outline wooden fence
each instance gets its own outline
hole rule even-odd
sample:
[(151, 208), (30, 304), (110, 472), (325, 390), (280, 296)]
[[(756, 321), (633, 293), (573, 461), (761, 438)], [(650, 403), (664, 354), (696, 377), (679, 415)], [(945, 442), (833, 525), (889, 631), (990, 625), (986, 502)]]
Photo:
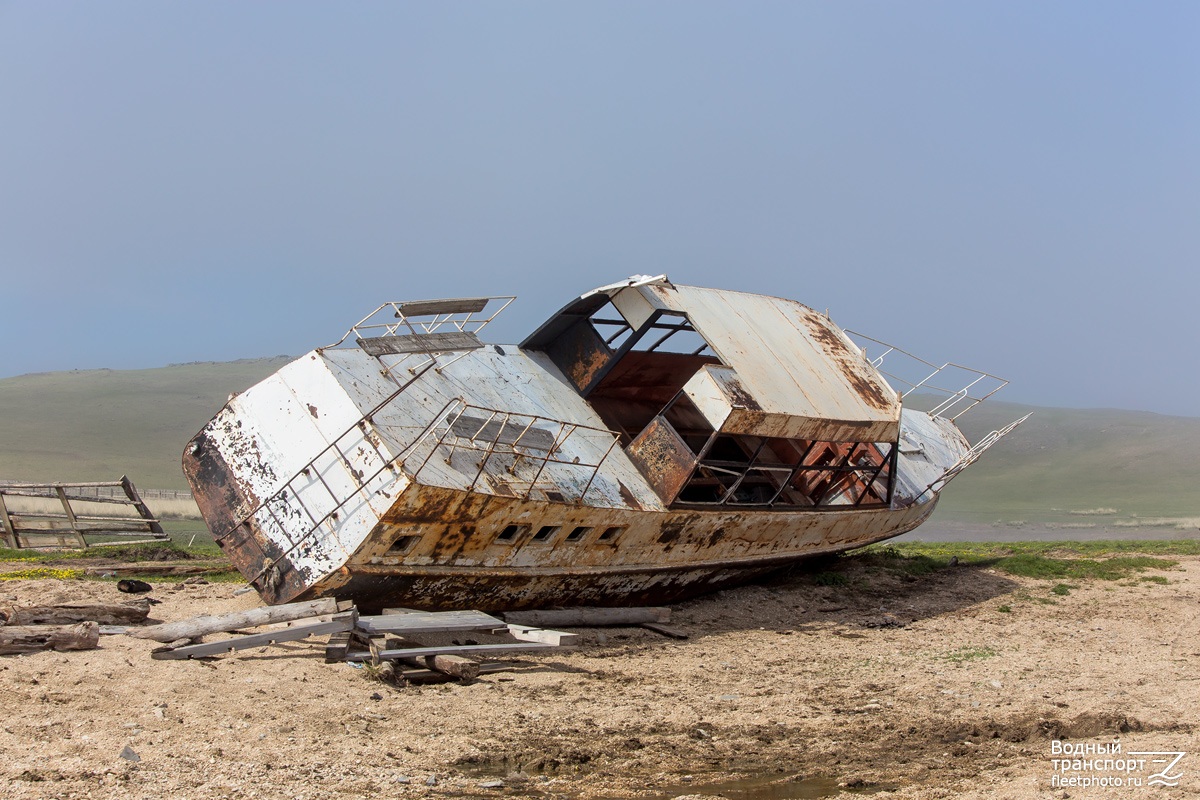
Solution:
[[(165, 541), (170, 539), (127, 477), (123, 476), (119, 481), (84, 483), (53, 482), (49, 483), (0, 483), (0, 526), (5, 544), (11, 548), (66, 547), (82, 548), (128, 542), (131, 537), (138, 542)], [(87, 508), (88, 504), (117, 505), (112, 515)], [(88, 536), (100, 536), (109, 541), (89, 542)]]

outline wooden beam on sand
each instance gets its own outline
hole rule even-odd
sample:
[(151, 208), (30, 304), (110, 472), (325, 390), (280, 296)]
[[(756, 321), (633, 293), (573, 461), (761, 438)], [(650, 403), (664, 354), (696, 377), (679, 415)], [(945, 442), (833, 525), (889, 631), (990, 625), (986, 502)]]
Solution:
[(370, 651), (352, 651), (347, 656), (347, 661), (367, 661), (374, 657), (385, 660), (446, 654), (460, 654), (467, 653), (485, 655), (494, 652), (502, 652), (550, 648), (556, 645), (538, 642), (522, 642), (522, 643), (421, 647), (381, 650), (374, 654)]
[(480, 611), (463, 611), (435, 612), (413, 612), (366, 616), (360, 617), (358, 625), (359, 629), (369, 634), (407, 634), (505, 630), (506, 622)]
[(584, 627), (635, 626), (647, 623), (665, 623), (670, 621), (670, 609), (665, 607), (602, 608), (587, 607), (555, 609), (507, 612), (503, 615), (506, 622), (535, 627)]
[(136, 623), (144, 621), (148, 616), (150, 609), (150, 603), (144, 600), (117, 604), (107, 603), (70, 603), (54, 605), (7, 608), (0, 608), (0, 625), (24, 625), (65, 624), (91, 621), (104, 625)]
[[(262, 607), (245, 611), (212, 616), (200, 616), (176, 622), (129, 630), (127, 635), (167, 643), (183, 638), (194, 639), (208, 634), (231, 631), (273, 623), (332, 614), (339, 612), (338, 603), (334, 598), (323, 598), (318, 600), (275, 606)], [(324, 632), (334, 632), (332, 628)]]
[(178, 660), (216, 655), (238, 650), (303, 639), (310, 636), (349, 631), (354, 628), (357, 615), (357, 611), (348, 611), (336, 615), (330, 620), (301, 625), (230, 639), (207, 643), (185, 645), (180, 647), (159, 648), (152, 651), (151, 658), (159, 660)]
[(64, 651), (69, 650), (85, 650), (97, 648), (99, 640), (99, 625), (95, 622), (84, 622), (76, 625), (64, 626), (0, 626), (0, 654), (17, 654), (48, 650)]

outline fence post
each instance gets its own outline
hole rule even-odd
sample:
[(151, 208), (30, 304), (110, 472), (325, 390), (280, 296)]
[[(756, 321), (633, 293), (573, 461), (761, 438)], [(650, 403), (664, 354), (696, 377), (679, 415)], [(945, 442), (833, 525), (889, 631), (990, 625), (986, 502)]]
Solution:
[(15, 549), (19, 549), (19, 541), (16, 535), (13, 524), (8, 512), (4, 499), (4, 493), (0, 490), (0, 523), (3, 527), (4, 534), (10, 548)]
[(54, 487), (57, 495), (65, 511), (70, 526), (80, 547), (86, 549), (88, 544), (80, 529), (74, 512), (67, 497), (63, 486), (59, 485)]
[(127, 497), (134, 505), (140, 516), (149, 521), (149, 528), (152, 533), (165, 533), (161, 525), (143, 502), (137, 493), (136, 489), (127, 476), (123, 475), (120, 480), (121, 487)]

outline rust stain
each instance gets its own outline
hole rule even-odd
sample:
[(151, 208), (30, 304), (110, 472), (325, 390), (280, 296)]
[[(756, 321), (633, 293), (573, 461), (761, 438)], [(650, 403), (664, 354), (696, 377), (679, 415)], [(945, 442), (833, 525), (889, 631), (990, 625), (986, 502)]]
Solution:
[(632, 508), (640, 510), (644, 507), (633, 493), (622, 481), (617, 480), (620, 497)]
[(815, 339), (824, 347), (825, 351), (842, 369), (842, 375), (855, 391), (866, 403), (879, 410), (887, 410), (891, 408), (890, 395), (878, 381), (866, 371), (863, 359), (860, 354), (848, 348), (842, 338), (831, 329), (828, 322), (815, 313), (811, 315), (815, 322), (809, 329)]

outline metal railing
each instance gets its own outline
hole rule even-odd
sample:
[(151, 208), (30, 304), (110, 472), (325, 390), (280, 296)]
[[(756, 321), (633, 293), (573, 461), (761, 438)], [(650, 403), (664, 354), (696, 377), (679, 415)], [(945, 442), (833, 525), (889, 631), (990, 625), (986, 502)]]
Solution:
[[(411, 473), (414, 480), (443, 445), (450, 449), (445, 462), (450, 465), (455, 450), (470, 450), (485, 453), (466, 491), (473, 491), (494, 456), (510, 456), (514, 462), (507, 467), (514, 483), (518, 483), (516, 462), (524, 462), (535, 471), (522, 498), (527, 500), (548, 465), (555, 464), (591, 471), (575, 502), (581, 503), (594, 482), (595, 476), (619, 439), (615, 432), (540, 416), (507, 412), (468, 404), (460, 397), (448, 402), (414, 440), (393, 457), (385, 458), (372, 419), (403, 391), (403, 386), (365, 415), (313, 458), (269, 497), (216, 538), (221, 542), (265, 511), (289, 543), (286, 550), (248, 580), (252, 583), (267, 573), (325, 526), (334, 534), (343, 508), (357, 496), (366, 504), (377, 490), (367, 488), (386, 471), (399, 474), (409, 458), (428, 442), (431, 450)], [(602, 433), (609, 440), (602, 456), (593, 463), (559, 457), (567, 439), (580, 432)], [(354, 466), (346, 451), (366, 441), (381, 463), (370, 475)], [(342, 493), (336, 492), (317, 464), (332, 461), (341, 466), (355, 489)], [(324, 512), (312, 510), (302, 497), (306, 491), (319, 486), (330, 505)], [(307, 519), (303, 533), (293, 537), (284, 518), (297, 508)], [(470, 411), (485, 414), (480, 425)]]
[[(403, 333), (413, 337), (428, 336), (443, 336), (457, 334), (460, 342), (468, 337), (472, 338), (501, 313), (515, 300), (515, 295), (421, 301), (395, 301), (384, 303), (353, 325), (337, 342), (318, 348), (318, 352), (339, 347), (349, 341), (361, 346), (364, 340), (398, 336)], [(411, 374), (431, 363), (440, 371), (465, 355), (466, 349), (445, 361), (439, 361), (438, 352), (431, 350), (399, 354), (399, 358), (389, 358), (390, 363), (385, 363), (385, 370), (389, 376), (402, 364)]]
[[(928, 413), (955, 421), (972, 408), (990, 397), (1007, 385), (1008, 381), (991, 374), (951, 362), (937, 365), (892, 345), (851, 330), (845, 330), (869, 361), (899, 392), (903, 401), (918, 392), (931, 394), (938, 398)], [(869, 344), (877, 345), (883, 350), (876, 355), (869, 351)]]
[(992, 446), (1032, 416), (1032, 412), (1012, 422), (998, 430), (994, 430), (982, 438), (974, 445), (954, 464), (928, 485), (913, 501), (917, 502), (931, 491), (938, 492), (955, 477), (972, 464), (985, 452)]
[[(496, 457), (510, 462), (498, 468), (505, 472), (504, 482), (510, 489), (525, 486), (521, 499), (528, 499), (548, 466), (559, 465), (587, 472), (587, 479), (577, 497), (568, 498), (564, 495), (560, 500), (581, 503), (593, 484), (600, 467), (618, 443), (620, 435), (611, 430), (559, 420), (539, 415), (503, 411), (465, 403), (459, 399), (460, 407), (444, 409), (440, 419), (434, 422), (423, 437), (436, 435), (437, 441), (423, 461), (412, 473), (415, 480), (441, 446), (449, 449), (444, 462), (452, 467), (455, 451), (483, 453), (467, 491), (473, 491), (484, 474), (489, 474), (488, 466)], [(560, 455), (572, 436), (594, 434), (604, 444), (602, 455), (596, 461), (585, 461), (577, 456), (568, 461)], [(520, 478), (519, 471), (532, 472), (532, 477)], [(564, 484), (555, 483), (558, 488), (570, 488)], [(420, 443), (415, 441), (410, 451)]]

